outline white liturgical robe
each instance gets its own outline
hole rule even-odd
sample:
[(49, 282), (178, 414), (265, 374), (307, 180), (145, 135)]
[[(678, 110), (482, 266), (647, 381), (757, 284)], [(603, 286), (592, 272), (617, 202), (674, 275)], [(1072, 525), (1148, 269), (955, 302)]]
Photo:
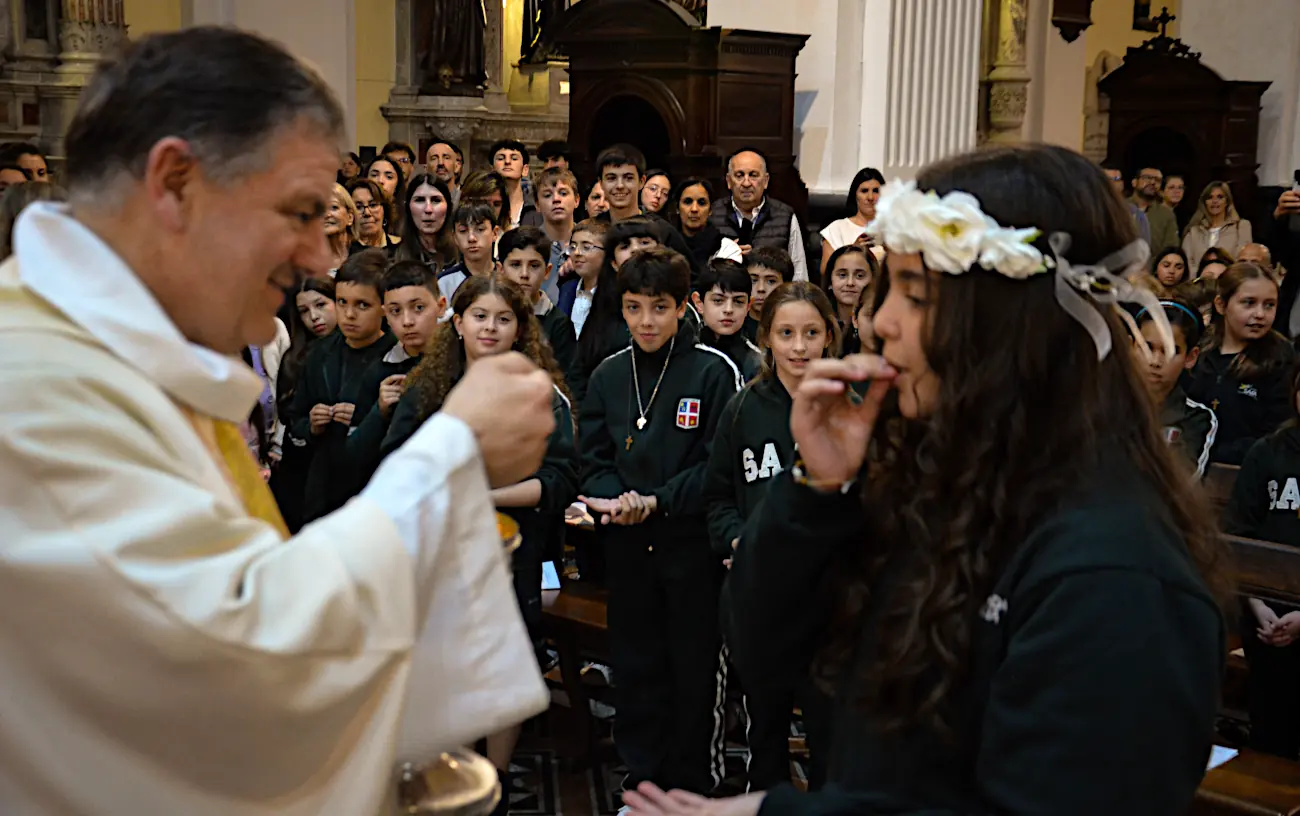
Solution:
[(286, 541), (268, 524), (249, 516), (189, 416), (236, 422), (246, 418), (263, 385), (243, 363), (188, 343), (142, 283), (100, 239), (53, 204), (30, 206), (16, 225), (16, 255), (0, 268), (0, 811), (5, 816), (272, 816), (368, 816), (390, 808), (397, 761), (426, 760), (541, 711), (548, 700), (513, 595), (481, 459), (469, 427), (449, 416), (437, 415), (380, 469), (360, 497)]

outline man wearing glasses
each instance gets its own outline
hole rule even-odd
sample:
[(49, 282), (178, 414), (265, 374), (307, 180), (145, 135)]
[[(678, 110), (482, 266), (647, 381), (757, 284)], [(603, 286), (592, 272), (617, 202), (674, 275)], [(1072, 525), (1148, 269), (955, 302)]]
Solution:
[(1145, 167), (1140, 169), (1133, 181), (1133, 195), (1130, 201), (1146, 214), (1150, 230), (1150, 247), (1153, 256), (1166, 248), (1179, 246), (1177, 219), (1172, 209), (1164, 204), (1161, 189), (1164, 175), (1159, 168)]

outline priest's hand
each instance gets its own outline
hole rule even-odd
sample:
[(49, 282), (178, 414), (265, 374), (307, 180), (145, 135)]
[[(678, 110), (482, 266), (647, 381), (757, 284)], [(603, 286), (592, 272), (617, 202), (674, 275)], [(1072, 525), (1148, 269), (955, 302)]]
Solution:
[(476, 437), (491, 486), (495, 488), (514, 484), (528, 478), (540, 467), (554, 423), (552, 408), (553, 387), (549, 375), (535, 366), (522, 354), (511, 352), (481, 360), (472, 367), (446, 398), (442, 411), (464, 422)]
[[(821, 359), (810, 362), (802, 382), (793, 396), (791, 428), (807, 478), (814, 488), (833, 490), (857, 477), (865, 459), (868, 445), (883, 401), (897, 373), (881, 357), (873, 355), (851, 355), (843, 360)], [(870, 381), (866, 394), (859, 400), (849, 387), (851, 383)]]

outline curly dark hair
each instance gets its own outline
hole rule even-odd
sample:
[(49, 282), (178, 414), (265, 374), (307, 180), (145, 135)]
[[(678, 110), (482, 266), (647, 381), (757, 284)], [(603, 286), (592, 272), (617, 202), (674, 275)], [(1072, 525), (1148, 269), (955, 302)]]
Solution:
[[(452, 305), (453, 314), (460, 317), (482, 296), (492, 294), (501, 297), (513, 311), (519, 330), (511, 348), (522, 353), (551, 376), (553, 382), (569, 403), (572, 416), (576, 418), (576, 406), (564, 380), (561, 370), (534, 314), (528, 298), (517, 285), (498, 275), (468, 277), (456, 291)], [(464, 375), (466, 368), (465, 349), (452, 320), (439, 326), (417, 366), (406, 379), (404, 390), (417, 389), (421, 421), (440, 410), (449, 392)]]
[[(1198, 486), (1189, 480), (1164, 441), (1128, 344), (1128, 335), (1110, 309), (1103, 309), (1115, 349), (1101, 361), (1091, 336), (1056, 302), (1053, 274), (1018, 281), (976, 268), (966, 274), (929, 276), (930, 306), (923, 333), (926, 358), (940, 386), (930, 417), (909, 420), (888, 403), (869, 450), (863, 486), (865, 507), (863, 547), (845, 554), (831, 573), (837, 612), (814, 666), (818, 682), (828, 688), (850, 688), (850, 702), (869, 712), (885, 731), (921, 726), (949, 739), (959, 737), (955, 699), (968, 681), (973, 619), (1012, 555), (1038, 526), (1065, 505), (1103, 461), (1125, 458), (1153, 489), (1206, 584), (1222, 602), (1230, 596), (1217, 531)], [(961, 156), (927, 167), (918, 178), (918, 188), (941, 195), (960, 189), (978, 198), (984, 211), (1001, 225), (1036, 226), (1043, 234), (1034, 244), (1047, 253), (1047, 235), (1066, 231), (1072, 236), (1071, 261), (1092, 264), (1136, 240), (1134, 224), (1097, 167), (1075, 152), (1048, 146), (995, 148)], [(880, 619), (872, 637), (878, 648), (870, 661), (856, 662), (867, 610)]]

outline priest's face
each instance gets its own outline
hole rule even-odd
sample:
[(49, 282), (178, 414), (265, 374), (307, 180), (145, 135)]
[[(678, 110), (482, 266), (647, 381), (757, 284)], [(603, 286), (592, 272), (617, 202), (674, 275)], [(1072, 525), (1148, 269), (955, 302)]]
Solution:
[[(188, 340), (224, 354), (238, 354), (244, 346), (268, 343), (276, 334), (275, 315), (299, 275), (324, 276), (332, 264), (322, 219), (328, 208), (339, 161), (337, 147), (304, 124), (286, 126), (266, 139), (264, 162), (234, 180), (213, 180), (190, 154), (186, 143), (176, 138), (173, 158), (152, 159), (143, 184), (153, 218), (148, 231), (161, 245), (158, 268), (150, 270), (148, 282), (160, 303)], [(151, 158), (159, 153), (166, 140), (155, 146)]]

